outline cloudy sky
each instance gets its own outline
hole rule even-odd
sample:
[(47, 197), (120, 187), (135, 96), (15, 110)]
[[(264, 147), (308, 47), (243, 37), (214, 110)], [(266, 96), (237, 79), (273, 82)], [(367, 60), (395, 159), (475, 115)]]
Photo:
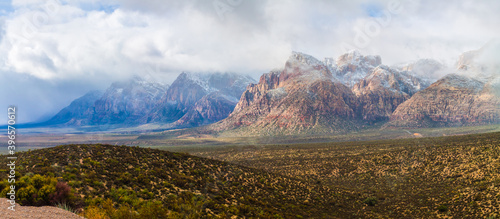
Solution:
[[(10, 103), (19, 107), (19, 122), (34, 121), (49, 117), (76, 98), (93, 89), (104, 89), (113, 81), (129, 77), (136, 74), (169, 83), (182, 71), (232, 71), (256, 76), (282, 66), (292, 51), (300, 51), (321, 59), (325, 57), (336, 57), (350, 49), (356, 49), (365, 54), (379, 54), (385, 64), (395, 64), (420, 58), (433, 58), (451, 65), (460, 53), (478, 48), (500, 35), (500, 1), (461, 0), (455, 1), (409, 0), (355, 0), (343, 1), (321, 0), (199, 0), (116, 0), (105, 1), (91, 0), (1, 0), (0, 5), (0, 78), (2, 82), (0, 102), (5, 110)], [(0, 115), (0, 123), (5, 123), (6, 119)]]

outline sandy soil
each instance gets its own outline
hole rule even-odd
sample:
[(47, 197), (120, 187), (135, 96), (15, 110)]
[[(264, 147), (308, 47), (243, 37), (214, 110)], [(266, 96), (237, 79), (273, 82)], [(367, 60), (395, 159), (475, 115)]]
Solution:
[(48, 206), (39, 207), (27, 206), (21, 206), (16, 203), (15, 211), (9, 210), (8, 208), (10, 205), (9, 200), (5, 198), (0, 198), (0, 218), (5, 219), (13, 219), (36, 218), (41, 218), (64, 219), (83, 219), (83, 217), (77, 215), (65, 210), (56, 207)]

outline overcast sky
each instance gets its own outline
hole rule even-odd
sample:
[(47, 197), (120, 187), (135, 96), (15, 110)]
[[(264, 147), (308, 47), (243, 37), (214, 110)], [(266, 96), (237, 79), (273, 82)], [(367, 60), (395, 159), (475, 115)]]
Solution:
[[(460, 0), (456, 1), (410, 0), (373, 1), (291, 0), (115, 0), (108, 1), (88, 0), (1, 0), (0, 5), (0, 79), (2, 83), (0, 100), (5, 111), (9, 104), (17, 105), (19, 109), (19, 122), (33, 121), (49, 117), (76, 98), (93, 89), (105, 89), (111, 82), (136, 74), (170, 83), (181, 71), (232, 71), (256, 77), (272, 69), (282, 67), (292, 51), (304, 52), (320, 59), (339, 56), (347, 50), (356, 49), (365, 54), (381, 54), (383, 63), (390, 65), (421, 58), (433, 58), (451, 66), (461, 52), (479, 48), (500, 34), (500, 1)], [(0, 123), (5, 123), (5, 112), (0, 118)]]

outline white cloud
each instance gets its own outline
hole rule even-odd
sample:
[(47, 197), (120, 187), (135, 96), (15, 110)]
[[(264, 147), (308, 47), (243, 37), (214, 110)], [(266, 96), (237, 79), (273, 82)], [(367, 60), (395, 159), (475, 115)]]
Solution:
[[(84, 76), (87, 82), (104, 86), (111, 81), (135, 74), (151, 73), (155, 77), (171, 81), (182, 71), (235, 71), (256, 76), (282, 65), (292, 50), (302, 51), (318, 58), (339, 56), (342, 52), (342, 44), (354, 45), (359, 30), (369, 30), (374, 31), (367, 44), (357, 49), (364, 53), (381, 55), (384, 63), (391, 64), (421, 58), (432, 58), (451, 63), (461, 52), (479, 48), (491, 39), (499, 36), (500, 2), (463, 0), (452, 3), (427, 0), (414, 1), (406, 0), (311, 1), (301, 0), (260, 0), (256, 1), (246, 0), (174, 1), (150, 0), (143, 1), (127, 0), (111, 0), (106, 2), (94, 0), (13, 0), (14, 11), (1, 18), (0, 68), (4, 73), (24, 75), (52, 83), (58, 83), (81, 80)], [(390, 18), (386, 18), (387, 23), (375, 23), (378, 15), (382, 15), (390, 9), (390, 3), (401, 2), (402, 13), (390, 13)], [(224, 14), (213, 6), (216, 1), (226, 4)], [(55, 84), (52, 89), (60, 89)]]

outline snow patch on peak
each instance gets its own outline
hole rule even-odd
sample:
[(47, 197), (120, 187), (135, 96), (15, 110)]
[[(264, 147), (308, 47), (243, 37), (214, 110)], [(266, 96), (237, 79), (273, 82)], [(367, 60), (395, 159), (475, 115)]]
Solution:
[(366, 55), (368, 56), (363, 56), (360, 52), (356, 50), (353, 50), (340, 56), (336, 59), (336, 65), (339, 66), (352, 64), (350, 65), (365, 65), (375, 67), (381, 64), (381, 57), (377, 55), (378, 56)]
[(282, 72), (276, 72), (272, 71), (269, 76), (278, 76), (282, 80), (286, 81), (291, 78), (295, 79), (298, 82), (303, 82), (308, 83), (319, 80), (332, 80), (332, 76), (326, 65), (322, 62), (312, 56), (302, 53), (294, 51), (286, 63), (284, 68)]
[(203, 74), (197, 73), (186, 72), (182, 72), (180, 76), (178, 78), (187, 80), (196, 85), (200, 86), (206, 93), (210, 93), (219, 90), (210, 86), (208, 82), (208, 76)]
[(449, 74), (444, 77), (436, 82), (439, 85), (443, 85), (452, 87), (457, 88), (464, 88), (471, 89), (475, 91), (480, 91), (484, 87), (484, 83), (480, 81), (466, 76), (455, 74)]
[(296, 62), (313, 66), (322, 65), (323, 65), (323, 63), (317, 59), (310, 55), (305, 54), (300, 52), (297, 52), (293, 51), (291, 56), (289, 57), (288, 62)]
[(332, 58), (326, 58), (324, 63), (333, 75), (335, 79), (348, 86), (348, 87), (352, 87), (358, 82), (367, 76), (373, 69), (381, 64), (381, 60), (380, 56), (363, 56), (358, 50), (353, 50), (340, 56), (335, 60)]
[(284, 87), (282, 87), (278, 88), (272, 89), (267, 92), (267, 96), (274, 99), (280, 99), (286, 96), (287, 94), (287, 93)]

